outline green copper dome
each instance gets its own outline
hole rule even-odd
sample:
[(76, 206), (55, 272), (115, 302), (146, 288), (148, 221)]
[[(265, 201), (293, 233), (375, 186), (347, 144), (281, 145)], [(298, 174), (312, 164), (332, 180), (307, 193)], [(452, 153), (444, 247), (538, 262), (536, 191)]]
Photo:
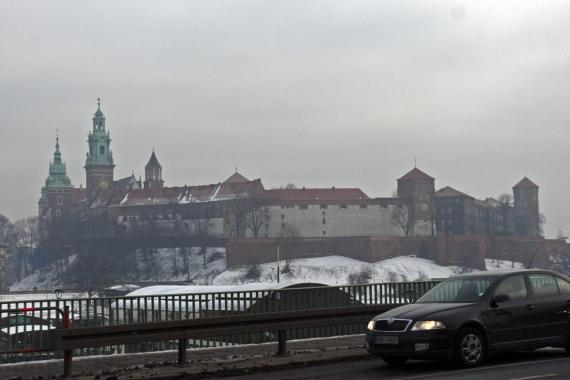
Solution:
[(67, 175), (65, 163), (62, 160), (59, 143), (59, 139), (57, 136), (56, 141), (56, 149), (54, 153), (54, 157), (52, 162), (50, 162), (49, 171), (49, 175), (45, 183), (46, 188), (51, 188), (56, 187), (61, 188), (72, 187), (70, 179)]

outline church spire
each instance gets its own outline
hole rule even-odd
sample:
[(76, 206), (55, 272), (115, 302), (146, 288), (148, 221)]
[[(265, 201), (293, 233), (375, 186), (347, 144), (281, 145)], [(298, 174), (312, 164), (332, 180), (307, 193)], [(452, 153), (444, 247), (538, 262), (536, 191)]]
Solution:
[(56, 143), (55, 148), (53, 164), (61, 164), (62, 162), (60, 149), (59, 140), (59, 133), (57, 129), (56, 134)]
[(101, 99), (97, 97), (97, 109), (94, 115), (93, 120), (93, 131), (100, 130), (104, 131), (105, 129), (105, 118), (103, 113), (101, 109)]
[(65, 162), (63, 162), (60, 150), (59, 138), (59, 134), (57, 132), (56, 137), (56, 141), (55, 150), (53, 156), (53, 160), (49, 166), (49, 175), (46, 181), (46, 187), (49, 188), (57, 187), (60, 188), (66, 188), (71, 187), (71, 181), (67, 175)]
[(153, 147), (153, 150), (151, 156), (148, 162), (145, 167), (145, 177), (144, 188), (162, 188), (164, 184), (162, 177), (162, 167), (159, 162), (156, 156), (155, 152)]

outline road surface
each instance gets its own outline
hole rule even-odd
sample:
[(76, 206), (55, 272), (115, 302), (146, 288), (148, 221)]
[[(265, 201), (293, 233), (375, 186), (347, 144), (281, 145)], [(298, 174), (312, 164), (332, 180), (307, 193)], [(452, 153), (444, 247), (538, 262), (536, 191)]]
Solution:
[(459, 380), (511, 380), (570, 379), (570, 358), (563, 350), (553, 349), (546, 349), (533, 352), (520, 352), (491, 358), (485, 365), (472, 369), (458, 369), (445, 362), (410, 361), (401, 369), (388, 368), (380, 359), (351, 361), (336, 363), (283, 369), (276, 371), (268, 371), (242, 376), (224, 377), (223, 380), (258, 380), (262, 379), (281, 380), (313, 379), (318, 380), (361, 380), (374, 379), (415, 380), (426, 379)]

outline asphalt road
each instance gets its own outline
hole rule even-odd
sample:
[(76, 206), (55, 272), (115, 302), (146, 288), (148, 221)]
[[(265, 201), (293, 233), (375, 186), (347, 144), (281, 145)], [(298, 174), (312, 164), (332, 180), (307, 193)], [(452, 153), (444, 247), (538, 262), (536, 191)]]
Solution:
[(570, 359), (563, 350), (553, 349), (544, 349), (539, 351), (529, 352), (519, 352), (490, 358), (487, 363), (480, 367), (472, 369), (463, 369), (455, 368), (449, 363), (443, 362), (409, 361), (402, 369), (394, 369), (386, 366), (380, 359), (352, 361), (311, 366), (283, 369), (276, 371), (266, 371), (248, 375), (222, 378), (226, 380), (258, 380), (262, 379), (279, 380), (308, 379), (337, 380), (393, 379), (404, 380), (437, 379), (453, 380), (457, 379), (466, 380), (516, 380), (555, 379), (570, 379)]

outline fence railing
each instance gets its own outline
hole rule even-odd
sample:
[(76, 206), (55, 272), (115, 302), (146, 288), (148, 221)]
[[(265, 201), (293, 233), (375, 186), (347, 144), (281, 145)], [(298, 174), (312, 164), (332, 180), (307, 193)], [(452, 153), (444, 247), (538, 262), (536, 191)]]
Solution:
[[(203, 287), (206, 291), (200, 293), (91, 298), (77, 298), (49, 300), (27, 300), (0, 302), (0, 311), (22, 309), (70, 309), (71, 328), (108, 326), (138, 323), (171, 321), (248, 314), (270, 313), (344, 307), (359, 305), (403, 304), (413, 302), (439, 281), (421, 281), (419, 282), (380, 283), (357, 285), (327, 286), (312, 286), (308, 284), (291, 285), (285, 288), (280, 284), (263, 284), (262, 288), (256, 285), (246, 285), (240, 291), (208, 292), (208, 287)], [(276, 337), (269, 333), (254, 333), (219, 337), (194, 339), (188, 342), (191, 347), (202, 347), (275, 341)], [(176, 348), (176, 342), (160, 342), (156, 343), (103, 347), (76, 352), (75, 355), (86, 355), (152, 351)], [(364, 327), (356, 324), (331, 328), (319, 328), (295, 330), (288, 332), (291, 339), (360, 333)], [(0, 355), (0, 362), (24, 360), (20, 355)], [(25, 332), (25, 328), (15, 325), (14, 335)], [(51, 322), (51, 315), (44, 315), (40, 317)], [(43, 358), (47, 355), (35, 356)]]

